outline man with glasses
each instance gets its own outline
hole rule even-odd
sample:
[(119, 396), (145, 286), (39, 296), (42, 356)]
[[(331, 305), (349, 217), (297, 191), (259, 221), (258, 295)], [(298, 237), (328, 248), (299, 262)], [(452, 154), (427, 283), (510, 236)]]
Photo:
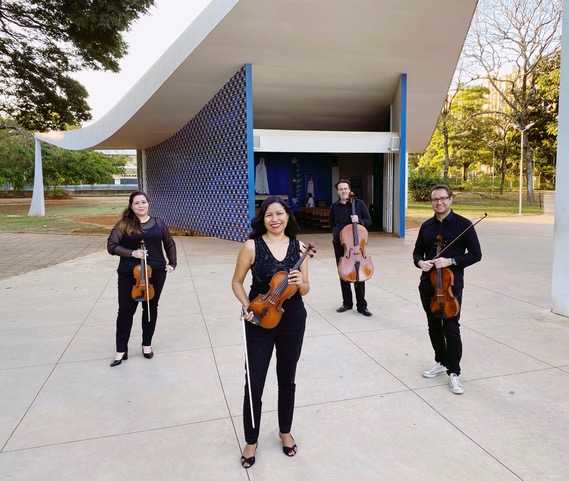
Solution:
[[(447, 318), (443, 314), (441, 318), (435, 316), (431, 310), (431, 299), (435, 293), (435, 289), (430, 280), (430, 270), (437, 268), (448, 268), (454, 273), (454, 283), (452, 291), (460, 306), (462, 305), (462, 294), (464, 283), (464, 268), (481, 260), (482, 255), (479, 240), (470, 220), (455, 213), (451, 208), (453, 197), (451, 189), (447, 185), (439, 184), (431, 188), (430, 195), (434, 216), (421, 224), (413, 253), (414, 265), (422, 270), (419, 287), (421, 301), (428, 320), (428, 332), (435, 355), (435, 365), (422, 373), (424, 377), (433, 378), (445, 371), (449, 376), (450, 390), (456, 394), (461, 394), (465, 391), (459, 379), (462, 353), (462, 343), (460, 333), (460, 309), (456, 316)], [(441, 250), (457, 239), (441, 256), (433, 260), (437, 254), (438, 236), (442, 237)]]

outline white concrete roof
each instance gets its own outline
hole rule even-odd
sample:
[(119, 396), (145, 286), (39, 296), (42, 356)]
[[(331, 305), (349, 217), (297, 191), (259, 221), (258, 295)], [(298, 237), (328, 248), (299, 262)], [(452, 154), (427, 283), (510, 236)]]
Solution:
[(141, 149), (153, 146), (173, 135), (197, 113), (243, 64), (252, 63), (254, 129), (346, 131), (382, 131), (402, 73), (408, 74), (407, 123), (407, 149), (412, 152), (425, 149), (433, 132), (476, 6), (477, 0), (334, 0), (213, 0), (210, 4), (115, 107), (99, 121), (79, 130), (36, 135), (41, 139), (70, 149)]

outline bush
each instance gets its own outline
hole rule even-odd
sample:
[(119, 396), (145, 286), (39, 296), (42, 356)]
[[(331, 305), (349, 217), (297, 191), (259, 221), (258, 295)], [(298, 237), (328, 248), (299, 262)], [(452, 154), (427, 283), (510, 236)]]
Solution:
[(413, 201), (423, 201), (427, 202), (430, 201), (430, 190), (435, 185), (445, 183), (444, 179), (438, 175), (433, 173), (415, 171), (410, 173), (409, 178), (409, 194)]

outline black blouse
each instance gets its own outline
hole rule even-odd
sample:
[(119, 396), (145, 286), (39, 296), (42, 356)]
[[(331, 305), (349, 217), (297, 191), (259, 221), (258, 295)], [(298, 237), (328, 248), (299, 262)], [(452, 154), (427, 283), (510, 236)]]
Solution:
[(120, 273), (131, 274), (135, 266), (139, 264), (140, 259), (131, 257), (132, 251), (139, 249), (141, 240), (144, 240), (148, 254), (147, 261), (149, 266), (155, 269), (165, 269), (166, 265), (163, 248), (164, 247), (168, 260), (168, 264), (175, 268), (177, 264), (177, 255), (175, 243), (166, 225), (162, 219), (155, 217), (151, 217), (146, 223), (142, 223), (142, 234), (129, 234), (121, 232), (119, 225), (120, 221), (115, 225), (110, 234), (107, 241), (107, 250), (112, 255), (116, 255), (121, 257), (117, 271)]

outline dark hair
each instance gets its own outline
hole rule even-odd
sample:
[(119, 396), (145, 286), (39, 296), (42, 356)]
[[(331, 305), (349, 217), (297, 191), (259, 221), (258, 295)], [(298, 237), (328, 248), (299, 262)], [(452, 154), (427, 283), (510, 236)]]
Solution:
[(144, 192), (140, 191), (135, 191), (130, 194), (129, 199), (129, 204), (127, 208), (123, 211), (122, 216), (120, 222), (120, 228), (121, 232), (126, 233), (130, 235), (135, 233), (138, 234), (142, 233), (142, 230), (139, 218), (136, 215), (131, 206), (135, 197), (140, 196), (144, 196), (149, 203), (148, 195)]
[(342, 183), (346, 183), (350, 189), (351, 187), (351, 185), (349, 180), (345, 179), (340, 179), (339, 181), (335, 183), (334, 187), (337, 189), (339, 184)]
[(250, 239), (259, 238), (267, 232), (264, 222), (264, 217), (269, 206), (274, 203), (280, 204), (288, 215), (288, 221), (285, 230), (285, 235), (294, 239), (300, 231), (299, 225), (290, 207), (280, 197), (274, 196), (270, 196), (262, 202), (259, 211), (251, 221), (252, 232), (251, 232), (249, 237)]
[(453, 197), (453, 195), (452, 191), (448, 185), (444, 184), (437, 184), (430, 189), (429, 196), (431, 196), (434, 190), (443, 189), (448, 193), (446, 194), (450, 197)]

